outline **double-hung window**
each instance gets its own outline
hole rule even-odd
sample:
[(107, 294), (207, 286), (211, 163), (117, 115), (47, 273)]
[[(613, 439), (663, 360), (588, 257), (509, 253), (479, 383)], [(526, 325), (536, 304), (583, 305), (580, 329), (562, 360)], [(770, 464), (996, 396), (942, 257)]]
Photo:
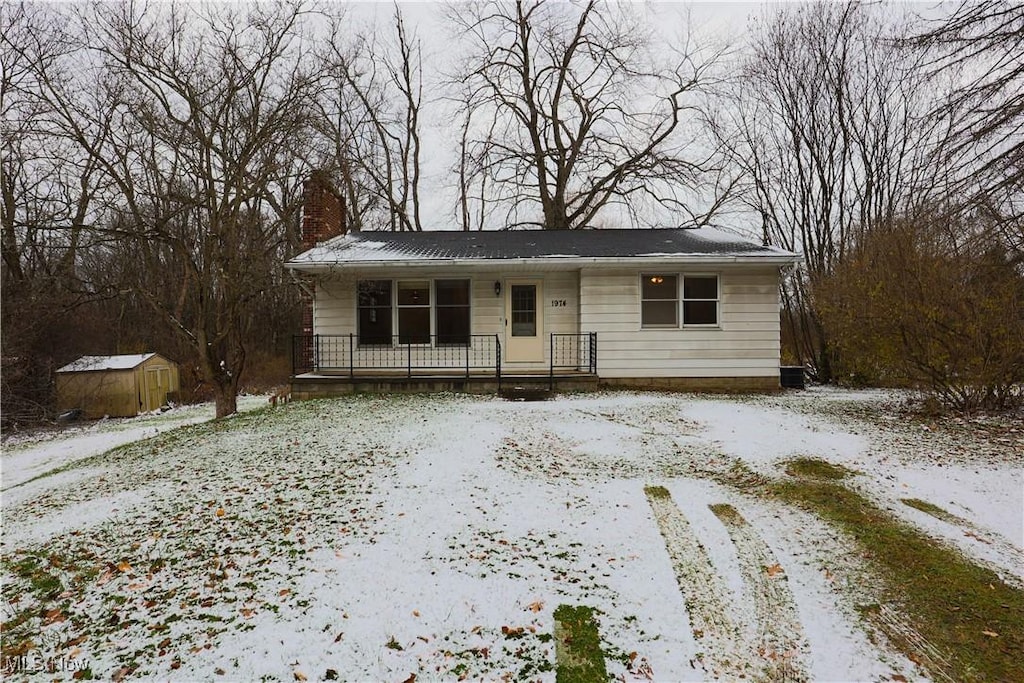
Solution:
[(398, 340), (400, 344), (429, 344), (431, 340), (430, 318), (431, 306), (431, 289), (429, 279), (420, 281), (397, 281)]
[[(680, 322), (684, 326), (715, 326), (719, 324), (719, 277), (715, 275), (682, 275), (653, 273), (641, 275), (641, 327), (646, 328), (679, 328)], [(680, 291), (680, 279), (682, 286)]]
[(470, 280), (436, 280), (434, 284), (435, 288), (435, 322), (436, 340), (439, 345), (468, 345), (470, 340)]
[(719, 279), (717, 275), (685, 275), (683, 281), (683, 325), (705, 325), (712, 326), (718, 324)]
[(358, 327), (358, 341), (361, 346), (376, 345), (390, 345), (392, 341), (392, 282), (388, 280), (360, 280), (357, 287)]
[(642, 327), (649, 328), (665, 328), (678, 327), (678, 311), (679, 307), (678, 290), (678, 279), (677, 275), (657, 274), (646, 274), (642, 276), (641, 291), (641, 319)]

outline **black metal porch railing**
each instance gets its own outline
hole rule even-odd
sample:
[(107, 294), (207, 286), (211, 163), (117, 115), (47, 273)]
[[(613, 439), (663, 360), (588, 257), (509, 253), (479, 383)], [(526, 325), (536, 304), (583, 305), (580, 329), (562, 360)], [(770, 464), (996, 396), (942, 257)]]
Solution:
[[(500, 388), (502, 380), (502, 350), (500, 335), (471, 335), (468, 344), (440, 344), (437, 335), (431, 335), (428, 343), (410, 343), (395, 336), (386, 344), (360, 344), (357, 334), (341, 335), (297, 335), (292, 338), (292, 375), (310, 372), (330, 374), (349, 378), (386, 376), (411, 378), (430, 375), (451, 377), (494, 376)], [(568, 334), (554, 333), (549, 336), (548, 376), (552, 390), (556, 377), (571, 374), (597, 375), (597, 332)]]
[(457, 344), (439, 342), (439, 335), (429, 335), (429, 343), (413, 343), (401, 341), (396, 334), (389, 342), (381, 344), (360, 344), (357, 334), (342, 335), (296, 335), (293, 339), (293, 374), (313, 371), (334, 374), (347, 374), (350, 379), (379, 372), (404, 374), (406, 378), (429, 373), (464, 376), (468, 378), (472, 374), (493, 374), (500, 384), (501, 368), (501, 347), (498, 335), (470, 335), (469, 343)]
[(551, 333), (549, 344), (549, 381), (550, 387), (553, 391), (555, 377), (561, 372), (587, 373), (596, 376), (597, 368), (597, 332), (573, 334)]

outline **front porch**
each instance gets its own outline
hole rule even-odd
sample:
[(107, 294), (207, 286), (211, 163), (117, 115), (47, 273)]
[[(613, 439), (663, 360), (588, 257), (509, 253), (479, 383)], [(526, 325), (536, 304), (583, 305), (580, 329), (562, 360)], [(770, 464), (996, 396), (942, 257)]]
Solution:
[(460, 340), (434, 335), (405, 338), (395, 335), (382, 343), (360, 344), (357, 334), (337, 335), (295, 335), (292, 348), (292, 396), (300, 399), (355, 392), (430, 391), (464, 391), (474, 393), (500, 392), (511, 386), (545, 387), (550, 391), (595, 388), (597, 383), (597, 333), (550, 333), (547, 340), (546, 359), (542, 364), (509, 362), (503, 355), (500, 335), (471, 335)]

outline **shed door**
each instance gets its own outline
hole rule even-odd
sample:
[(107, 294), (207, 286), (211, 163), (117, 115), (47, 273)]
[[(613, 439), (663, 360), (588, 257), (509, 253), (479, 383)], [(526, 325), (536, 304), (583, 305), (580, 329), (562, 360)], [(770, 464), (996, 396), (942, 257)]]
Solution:
[(155, 367), (146, 369), (146, 401), (143, 409), (147, 411), (155, 410), (163, 406), (166, 401), (166, 395), (169, 389), (170, 379), (170, 370), (166, 367)]
[(541, 307), (542, 285), (541, 281), (508, 281), (506, 285), (506, 346), (504, 357), (508, 362), (543, 362), (544, 352), (542, 337), (543, 331), (543, 311)]

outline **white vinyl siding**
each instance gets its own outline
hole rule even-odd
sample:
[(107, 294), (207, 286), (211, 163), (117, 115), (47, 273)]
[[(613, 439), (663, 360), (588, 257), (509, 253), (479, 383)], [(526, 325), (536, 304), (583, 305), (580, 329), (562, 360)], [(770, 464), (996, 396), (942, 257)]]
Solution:
[[(540, 310), (543, 316), (544, 363), (516, 364), (517, 368), (524, 370), (541, 370), (547, 368), (549, 351), (548, 338), (549, 333), (579, 333), (579, 276), (577, 270), (536, 272), (527, 270), (508, 272), (474, 270), (470, 272), (447, 268), (410, 270), (398, 268), (394, 270), (370, 270), (341, 273), (334, 277), (324, 279), (317, 283), (314, 305), (314, 333), (320, 335), (347, 335), (357, 333), (356, 283), (360, 280), (391, 280), (396, 281), (469, 279), (471, 292), (470, 319), (472, 335), (499, 335), (503, 348), (505, 344), (505, 280), (535, 279), (542, 282), (542, 296)], [(495, 295), (494, 282), (502, 282), (501, 295)], [(457, 358), (451, 362), (457, 368)]]
[[(471, 279), (470, 323), (472, 335), (498, 335), (505, 347), (505, 280), (541, 280), (545, 362), (515, 367), (525, 370), (547, 369), (549, 333), (598, 333), (598, 375), (608, 378), (705, 377), (766, 377), (778, 375), (780, 344), (778, 268), (774, 266), (736, 265), (713, 269), (719, 278), (718, 325), (644, 329), (641, 324), (640, 273), (708, 273), (708, 269), (664, 268), (657, 265), (642, 269), (595, 267), (566, 271), (511, 268), (500, 271), (442, 268), (365, 270), (340, 273), (317, 283), (314, 311), (314, 331), (323, 336), (356, 334), (356, 282), (361, 279), (419, 280)], [(502, 294), (495, 295), (494, 282), (502, 282)]]
[[(657, 377), (733, 377), (778, 376), (780, 331), (777, 268), (729, 267), (719, 270), (719, 324), (712, 327), (642, 328), (640, 309), (640, 279), (636, 270), (583, 269), (581, 276), (581, 330), (598, 332), (598, 372), (601, 377), (613, 378), (620, 377), (652, 378)], [(687, 270), (674, 271), (685, 276)], [(643, 272), (653, 274), (653, 268)]]

